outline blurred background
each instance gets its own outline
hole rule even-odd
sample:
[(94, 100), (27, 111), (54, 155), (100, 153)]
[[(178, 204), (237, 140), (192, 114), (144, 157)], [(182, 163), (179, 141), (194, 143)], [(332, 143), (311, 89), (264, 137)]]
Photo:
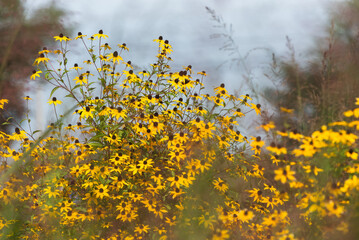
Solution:
[[(32, 63), (43, 46), (51, 47), (54, 42), (52, 37), (61, 33), (73, 38), (79, 31), (89, 36), (95, 34), (101, 29), (111, 37), (106, 41), (111, 45), (126, 43), (130, 50), (129, 59), (140, 68), (144, 68), (154, 61), (157, 49), (152, 40), (161, 35), (170, 41), (173, 48), (173, 71), (179, 71), (183, 66), (192, 65), (196, 72), (204, 70), (208, 73), (206, 80), (209, 88), (225, 83), (231, 94), (244, 94), (248, 93), (268, 111), (264, 112), (262, 122), (273, 120), (280, 123), (280, 106), (295, 109), (295, 115), (290, 120), (294, 123), (301, 123), (300, 130), (305, 131), (323, 123), (323, 114), (326, 114), (324, 122), (339, 116), (339, 112), (343, 106), (348, 107), (354, 101), (356, 81), (355, 64), (350, 59), (355, 55), (345, 56), (341, 54), (351, 48), (350, 53), (355, 53), (356, 48), (351, 41), (356, 41), (357, 33), (358, 1), (329, 0), (308, 0), (294, 1), (275, 0), (271, 1), (257, 0), (200, 0), (196, 1), (140, 0), (133, 1), (59, 0), (55, 1), (45, 0), (0, 0), (0, 62), (0, 97), (10, 99), (10, 114), (19, 118), (23, 117), (25, 102), (22, 97), (28, 95), (33, 98), (36, 106), (42, 106), (49, 98), (51, 87), (28, 82), (33, 69)], [(32, 109), (38, 130), (54, 119), (48, 119), (48, 106)], [(346, 97), (342, 100), (333, 99), (330, 91), (337, 91), (336, 97)], [(341, 89), (337, 85), (344, 85), (349, 83), (355, 85)], [(304, 126), (306, 122), (312, 122), (310, 126)], [(344, 75), (348, 82), (344, 84)]]

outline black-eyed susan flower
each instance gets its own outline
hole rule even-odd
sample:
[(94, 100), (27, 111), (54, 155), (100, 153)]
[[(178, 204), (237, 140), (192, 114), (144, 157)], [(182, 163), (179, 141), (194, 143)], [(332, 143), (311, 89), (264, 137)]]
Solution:
[(16, 126), (15, 131), (11, 137), (10, 137), (12, 140), (19, 141), (24, 139), (27, 138), (26, 131), (22, 130), (21, 130), (17, 127)]
[(140, 160), (138, 165), (139, 165), (141, 169), (143, 169), (147, 170), (149, 168), (153, 167), (153, 165), (154, 161), (151, 159), (145, 158), (141, 160)]
[(71, 40), (71, 39), (67, 37), (61, 33), (61, 34), (58, 35), (60, 36), (54, 36), (55, 41), (61, 41), (59, 42), (66, 41), (64, 42)]
[(199, 72), (197, 73), (198, 75), (207, 76), (207, 75), (205, 71), (201, 71), (203, 72)]
[(88, 35), (84, 35), (80, 32), (78, 32), (78, 35), (74, 38), (76, 39), (74, 40), (81, 39), (87, 36)]
[(123, 119), (127, 117), (127, 110), (122, 108), (123, 107), (119, 107), (115, 109), (111, 109), (111, 115), (117, 119), (118, 121), (121, 117)]
[(183, 190), (181, 188), (177, 188), (177, 187), (173, 189), (168, 193), (170, 193), (173, 199), (177, 198), (177, 197), (182, 195), (183, 194), (184, 194)]
[(116, 62), (119, 64), (123, 61), (122, 57), (119, 55), (117, 51), (114, 51), (114, 52), (108, 55), (107, 56), (108, 59), (113, 61), (113, 63), (117, 63)]
[(109, 190), (107, 185), (106, 185), (101, 184), (97, 185), (93, 191), (96, 198), (104, 199), (102, 198), (106, 197), (109, 197), (109, 193), (108, 195)]
[(70, 68), (70, 70), (75, 69), (75, 70), (79, 70), (83, 69), (81, 66), (80, 68), (76, 62), (74, 65), (74, 67)]
[(40, 77), (40, 73), (42, 73), (42, 71), (38, 70), (40, 71), (33, 70), (32, 75), (30, 77), (31, 80), (35, 80), (36, 77)]
[(108, 43), (106, 43), (100, 46), (100, 47), (106, 50), (111, 50), (111, 48)]
[(358, 153), (352, 149), (348, 149), (350, 150), (346, 152), (346, 156), (354, 160), (357, 160), (358, 158)]
[(264, 129), (264, 130), (268, 132), (269, 130), (275, 128), (274, 122), (272, 121), (269, 122), (269, 123), (261, 125), (260, 127)]
[(8, 103), (10, 101), (7, 99), (1, 99), (0, 102), (0, 109), (3, 109), (5, 103)]
[(180, 188), (181, 185), (183, 185), (183, 178), (180, 176), (175, 176), (173, 177), (169, 177), (167, 180), (171, 183), (170, 185), (171, 187), (174, 186), (177, 188)]
[(95, 117), (93, 115), (93, 113), (95, 110), (93, 106), (87, 106), (85, 107), (84, 107), (80, 110), (78, 112), (80, 115), (80, 119), (85, 118), (85, 119), (87, 118), (91, 118)]
[(329, 216), (334, 215), (339, 218), (344, 212), (344, 207), (332, 200), (331, 200), (325, 204)]
[(289, 165), (285, 166), (287, 167), (281, 168), (279, 169), (274, 171), (275, 175), (275, 179), (276, 181), (280, 181), (284, 184), (285, 183), (289, 180), (290, 181), (295, 181), (295, 176), (294, 178), (295, 171), (293, 171), (291, 170)]
[(277, 145), (273, 143), (271, 143), (271, 145), (266, 148), (269, 151), (275, 154), (276, 155), (287, 154), (287, 150), (286, 148), (279, 145)]
[(255, 110), (256, 114), (259, 115), (261, 114), (261, 105), (260, 104), (256, 104), (252, 103), (251, 102), (250, 107)]
[(293, 233), (287, 233), (280, 235), (281, 236), (277, 239), (280, 240), (295, 240), (298, 238), (295, 238)]
[(126, 43), (121, 43), (123, 44), (118, 44), (118, 47), (124, 50), (129, 51), (128, 47), (127, 47)]
[(251, 211), (246, 209), (242, 209), (244, 210), (239, 211), (238, 215), (238, 219), (242, 222), (246, 222), (247, 223), (254, 217), (254, 213)]
[(230, 238), (229, 231), (225, 229), (223, 229), (217, 228), (214, 233), (212, 239), (213, 240), (223, 240), (228, 239)]
[(163, 219), (163, 214), (168, 212), (165, 208), (160, 206), (156, 206), (156, 207), (151, 210), (153, 211), (149, 210), (154, 213), (156, 217), (160, 217), (158, 218)]
[(108, 35), (105, 35), (103, 32), (103, 30), (98, 30), (100, 31), (96, 34), (92, 36), (95, 38), (97, 37), (98, 39), (103, 38), (108, 38)]
[(228, 189), (228, 185), (220, 178), (217, 179), (213, 181), (214, 188), (220, 191), (221, 192), (226, 192)]
[(52, 197), (56, 198), (56, 197), (60, 196), (60, 191), (57, 189), (53, 189), (53, 187), (49, 186), (43, 190), (43, 192), (49, 197), (47, 198), (52, 198)]
[(51, 52), (51, 51), (46, 48), (48, 47), (43, 47), (43, 50), (39, 51), (38, 54), (45, 54), (45, 55)]
[(35, 59), (37, 60), (35, 60), (33, 65), (39, 65), (41, 62), (45, 64), (49, 61), (49, 58), (45, 57), (46, 56), (42, 53)]
[(146, 225), (142, 224), (137, 226), (136, 225), (134, 232), (139, 233), (137, 234), (141, 234), (148, 233), (148, 232), (150, 229), (149, 225)]
[(246, 191), (250, 193), (250, 195), (248, 196), (252, 197), (254, 202), (260, 202), (261, 198), (262, 200), (262, 196), (263, 192), (260, 189), (256, 188), (251, 189), (253, 190), (248, 190)]
[(55, 97), (52, 98), (52, 99), (48, 101), (48, 104), (52, 105), (56, 105), (54, 106), (62, 104), (62, 101), (59, 100)]
[(76, 80), (75, 84), (81, 84), (79, 85), (87, 84), (88, 82), (86, 77), (82, 75), (78, 76), (77, 75), (74, 79), (75, 82)]

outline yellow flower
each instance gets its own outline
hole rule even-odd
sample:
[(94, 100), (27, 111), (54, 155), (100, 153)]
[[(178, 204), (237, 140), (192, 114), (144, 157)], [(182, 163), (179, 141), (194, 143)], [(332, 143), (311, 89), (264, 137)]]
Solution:
[(289, 113), (293, 113), (294, 111), (294, 109), (289, 109), (282, 107), (280, 107), (280, 109), (282, 112)]
[(59, 42), (66, 41), (64, 42), (71, 40), (71, 39), (65, 36), (61, 33), (59, 36), (55, 36), (54, 39), (55, 37), (55, 41), (61, 41)]
[(293, 233), (289, 233), (291, 234), (286, 234), (282, 235), (279, 239), (278, 237), (278, 240), (296, 240), (296, 238), (295, 238)]
[(183, 190), (179, 188), (175, 188), (175, 189), (169, 192), (172, 196), (172, 199), (175, 199), (176, 197), (181, 195), (184, 194)]
[(275, 180), (278, 181), (280, 180), (283, 184), (287, 182), (287, 180), (293, 181), (295, 180), (294, 173), (295, 175), (295, 171), (291, 171), (289, 166), (288, 164), (285, 168), (281, 168), (277, 170), (273, 171), (275, 172)]
[(111, 48), (108, 43), (104, 43), (106, 44), (101, 45), (101, 48), (104, 48), (106, 50), (111, 50)]
[(78, 32), (78, 36), (74, 38), (76, 39), (75, 40), (79, 39), (79, 38), (83, 39), (82, 38), (87, 36), (88, 35), (84, 35), (80, 32)]
[(52, 51), (48, 50), (45, 46), (43, 49), (44, 50), (39, 51), (38, 54), (43, 54), (41, 53), (47, 54), (51, 52)]
[(93, 37), (104, 38), (108, 38), (108, 35), (103, 34), (103, 30), (100, 30), (98, 34), (93, 35)]
[(224, 181), (220, 178), (217, 179), (219, 180), (214, 180), (213, 182), (214, 188), (220, 191), (221, 192), (226, 192), (228, 189), (228, 185), (226, 185)]
[(11, 137), (12, 140), (19, 141), (24, 139), (28, 136), (26, 136), (26, 132), (22, 130), (21, 130), (17, 127), (16, 126), (15, 131)]
[(145, 158), (142, 160), (140, 160), (138, 165), (139, 165), (141, 169), (145, 169), (146, 170), (148, 168), (152, 167), (154, 162), (153, 161), (152, 159)]
[(117, 121), (120, 117), (121, 118), (125, 119), (127, 116), (127, 110), (122, 108), (123, 107), (119, 107), (115, 109), (111, 109), (111, 115), (117, 119)]
[(254, 109), (257, 115), (261, 115), (261, 106), (262, 105), (258, 104), (251, 103), (250, 106), (253, 110)]
[(95, 110), (94, 108), (90, 106), (87, 106), (83, 108), (84, 109), (79, 110), (80, 116), (80, 118), (89, 118), (89, 117), (93, 118), (93, 113)]
[(61, 50), (57, 49), (58, 50), (54, 50), (53, 53), (56, 54), (62, 54), (63, 52)]
[(222, 229), (216, 229), (216, 230), (213, 236), (212, 240), (222, 240), (229, 239), (230, 237), (229, 232), (228, 234), (228, 230)]
[(145, 233), (149, 233), (147, 232), (151, 229), (150, 228), (148, 225), (140, 224), (142, 225), (137, 225), (135, 228), (134, 232), (136, 232), (140, 234)]
[(221, 85), (221, 86), (214, 88), (215, 92), (221, 96), (228, 96), (229, 98), (228, 91), (223, 87), (226, 85), (222, 84)]
[(22, 99), (27, 100), (31, 100), (33, 99), (28, 96), (27, 96)]
[(101, 184), (97, 186), (94, 191), (95, 197), (98, 198), (103, 199), (105, 197), (109, 197), (108, 191), (109, 192), (108, 186), (106, 186), (102, 184)]
[(85, 84), (83, 83), (87, 84), (88, 82), (87, 83), (87, 78), (82, 75), (75, 77), (74, 81), (76, 81), (75, 84), (79, 84), (78, 83), (81, 85)]
[(43, 72), (41, 71), (39, 71), (33, 70), (32, 74), (30, 78), (31, 80), (35, 80), (36, 77), (40, 77), (40, 75), (39, 74)]
[(252, 219), (254, 217), (254, 213), (251, 211), (244, 209), (246, 210), (241, 210), (238, 215), (239, 220), (243, 222), (247, 222), (248, 224), (248, 221)]
[(49, 61), (49, 58), (45, 57), (46, 56), (42, 53), (43, 54), (40, 54), (38, 58), (37, 57), (33, 65), (39, 65), (41, 62), (46, 63)]
[(196, 73), (203, 76), (207, 76), (206, 72), (204, 71)]
[(259, 126), (264, 129), (264, 130), (268, 132), (269, 130), (275, 128), (274, 122), (272, 121), (271, 121), (267, 124)]
[(55, 189), (57, 190), (52, 191), (52, 190), (51, 186), (48, 186), (48, 187), (44, 189), (44, 193), (50, 198), (54, 197), (55, 198), (58, 196), (60, 196), (60, 194), (59, 190)]
[(344, 207), (339, 205), (332, 200), (330, 200), (327, 204), (326, 202), (326, 207), (328, 211), (328, 214), (329, 216), (334, 215), (339, 218), (344, 212)]
[(82, 68), (81, 66), (80, 68), (76, 62), (74, 65), (74, 67), (70, 68), (70, 70), (74, 69), (77, 70), (81, 70)]
[(5, 103), (8, 103), (10, 101), (7, 99), (1, 99), (0, 102), (0, 109), (3, 109)]
[(307, 166), (303, 166), (303, 170), (304, 168), (307, 174), (308, 173), (313, 172), (315, 176), (317, 176), (319, 172), (323, 172), (323, 169), (317, 168), (316, 166), (312, 165), (305, 165)]
[(124, 44), (118, 44), (118, 47), (125, 50), (129, 51), (128, 46), (127, 48), (126, 43), (122, 43)]
[(108, 59), (113, 61), (113, 63), (120, 63), (120, 61), (123, 61), (122, 57), (119, 55), (117, 51), (116, 51), (112, 53), (108, 55), (107, 54)]
[(53, 96), (52, 100), (50, 100), (47, 102), (51, 105), (54, 104), (56, 106), (58, 103), (59, 105), (62, 104), (62, 101), (56, 99), (58, 98), (54, 97)]
[(260, 189), (256, 188), (252, 189), (254, 190), (248, 190), (246, 191), (250, 193), (250, 197), (252, 197), (254, 202), (258, 202), (262, 199), (262, 195), (263, 193)]
[(352, 158), (353, 160), (357, 160), (358, 158), (358, 153), (356, 152), (352, 149), (350, 149), (347, 153), (346, 151), (346, 156)]
[(287, 149), (285, 147), (277, 146), (273, 143), (271, 145), (266, 148), (269, 151), (274, 153), (278, 155), (285, 154), (287, 154)]

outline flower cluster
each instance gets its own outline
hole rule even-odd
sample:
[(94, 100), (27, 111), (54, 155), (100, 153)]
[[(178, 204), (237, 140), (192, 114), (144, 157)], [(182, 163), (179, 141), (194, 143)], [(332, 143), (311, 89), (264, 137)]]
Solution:
[[(190, 239), (196, 236), (201, 239), (293, 239), (307, 236), (308, 231), (295, 227), (300, 225), (313, 228), (313, 236), (328, 228), (322, 222), (338, 223), (333, 231), (346, 232), (350, 216), (348, 209), (353, 206), (353, 199), (359, 187), (357, 155), (355, 147), (357, 135), (348, 130), (357, 127), (356, 121), (334, 123), (306, 137), (296, 132), (276, 132), (273, 122), (262, 126), (266, 132), (273, 132), (275, 141), (298, 141), (299, 148), (290, 149), (275, 143), (266, 146), (262, 136), (248, 137), (242, 134), (240, 122), (250, 112), (261, 113), (261, 105), (252, 103), (249, 95), (231, 96), (223, 83), (214, 89), (214, 95), (204, 93), (205, 71), (194, 73), (190, 65), (177, 72), (170, 70), (172, 46), (161, 37), (154, 40), (158, 45), (157, 60), (146, 70), (136, 71), (131, 61), (123, 61), (125, 52), (129, 50), (125, 43), (113, 47), (102, 41), (108, 37), (102, 31), (88, 38), (80, 32), (73, 40), (61, 34), (53, 38), (60, 43), (60, 49), (50, 50), (43, 48), (34, 64), (39, 68), (34, 70), (31, 79), (41, 78), (54, 86), (48, 103), (53, 107), (57, 122), (50, 125), (45, 133), (39, 138), (37, 131), (25, 132), (19, 125), (13, 134), (0, 133), (0, 156), (2, 160), (0, 190), (1, 207), (0, 226), (2, 237), (33, 239)], [(67, 44), (72, 41), (82, 42), (90, 59), (70, 67), (68, 61), (70, 53)], [(69, 114), (57, 115), (62, 101), (53, 96), (58, 89), (65, 91), (68, 97), (74, 99), (74, 107)], [(1, 109), (7, 101), (1, 99)]]

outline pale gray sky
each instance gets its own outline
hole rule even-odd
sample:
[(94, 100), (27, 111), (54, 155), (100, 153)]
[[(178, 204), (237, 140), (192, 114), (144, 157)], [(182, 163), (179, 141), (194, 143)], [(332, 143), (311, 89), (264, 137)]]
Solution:
[[(214, 23), (205, 9), (205, 5), (215, 10), (217, 14), (223, 17), (224, 22), (232, 24), (234, 32), (233, 37), (237, 44), (242, 55), (246, 54), (249, 50), (259, 47), (266, 47), (280, 55), (285, 53), (286, 36), (290, 37), (298, 53), (306, 51), (311, 45), (314, 37), (323, 34), (323, 30), (328, 21), (327, 6), (332, 2), (338, 2), (338, 0), (238, 0), (121, 0), (56, 0), (56, 4), (70, 12), (66, 21), (70, 22), (75, 30), (74, 35), (79, 31), (89, 35), (96, 34), (100, 28), (110, 36), (110, 44), (126, 42), (131, 51), (131, 57), (135, 63), (145, 65), (150, 64), (156, 50), (152, 40), (160, 35), (169, 40), (174, 48), (174, 58), (179, 66), (191, 64), (199, 70), (206, 70), (210, 73), (214, 67), (228, 59), (227, 54), (219, 50), (224, 41), (220, 40), (212, 40), (208, 37), (219, 30), (213, 27)], [(52, 0), (29, 0), (27, 3), (29, 11), (39, 6), (50, 4)], [(256, 62), (263, 65), (267, 60), (256, 57)], [(212, 75), (219, 75), (212, 71)]]
[[(217, 86), (223, 82), (233, 91), (241, 87), (243, 69), (236, 67), (229, 68), (228, 64), (220, 69), (215, 68), (225, 61), (229, 59), (228, 53), (218, 50), (224, 44), (222, 39), (210, 39), (210, 35), (219, 32), (223, 29), (213, 28), (214, 23), (205, 8), (207, 6), (215, 10), (218, 15), (222, 16), (224, 22), (232, 25), (234, 39), (242, 56), (252, 49), (257, 48), (266, 48), (280, 56), (286, 55), (286, 36), (290, 37), (298, 55), (307, 53), (317, 37), (324, 36), (325, 29), (328, 24), (328, 9), (331, 4), (343, 0), (130, 0), (55, 0), (56, 4), (69, 12), (66, 22), (70, 23), (74, 30), (74, 37), (79, 30), (84, 34), (91, 35), (97, 33), (101, 29), (111, 37), (107, 42), (111, 45), (125, 42), (130, 49), (129, 60), (138, 65), (145, 67), (154, 61), (157, 49), (152, 40), (160, 35), (169, 40), (174, 50), (172, 57), (174, 61), (173, 66), (178, 68), (191, 64), (196, 72), (204, 70), (208, 73), (209, 87)], [(264, 80), (262, 72), (268, 65), (271, 59), (269, 52), (259, 51), (249, 57), (247, 62), (249, 70), (253, 73), (254, 80), (262, 85)], [(38, 7), (48, 5), (52, 0), (27, 0), (27, 8), (29, 12)]]

